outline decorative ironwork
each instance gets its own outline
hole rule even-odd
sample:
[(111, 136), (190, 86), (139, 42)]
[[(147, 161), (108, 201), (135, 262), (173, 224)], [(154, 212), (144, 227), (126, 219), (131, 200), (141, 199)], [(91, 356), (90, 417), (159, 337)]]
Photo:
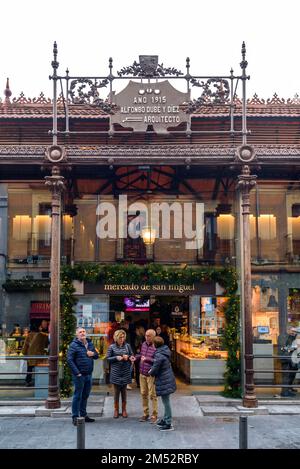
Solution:
[(279, 98), (277, 94), (275, 92), (273, 96), (271, 99), (267, 99), (267, 105), (276, 105), (285, 104), (285, 102), (284, 98)]
[(265, 105), (265, 100), (258, 97), (257, 93), (255, 93), (252, 98), (251, 98), (247, 100), (247, 104), (254, 105)]
[(288, 98), (286, 102), (287, 104), (298, 105), (300, 104), (300, 96), (296, 93), (293, 98)]
[(56, 145), (52, 145), (46, 149), (45, 154), (46, 159), (52, 163), (58, 164), (65, 160), (66, 160), (66, 151), (65, 147), (63, 147)]
[(248, 63), (245, 58), (246, 56), (246, 48), (245, 43), (243, 40), (242, 47), (242, 51), (241, 49), (242, 55), (242, 62), (240, 64), (240, 68), (241, 66), (242, 70), (245, 70), (247, 67)]
[[(68, 99), (64, 98), (64, 96), (62, 92), (58, 95), (57, 100), (58, 101), (56, 101), (59, 106), (59, 104), (63, 105), (66, 101), (70, 104), (71, 103), (70, 99), (66, 100)], [(51, 100), (51, 103), (53, 103), (53, 100)]]
[[(213, 159), (217, 158), (222, 159), (231, 158), (235, 158), (236, 147), (231, 145), (222, 144), (218, 144), (206, 146), (193, 144), (194, 145), (134, 145), (130, 145), (121, 147), (118, 145), (89, 145), (82, 147), (82, 145), (71, 145), (65, 146), (70, 159), (84, 158), (88, 156), (98, 158), (116, 158), (107, 162), (110, 164), (117, 161), (118, 157), (136, 159), (146, 157), (161, 158), (167, 155), (171, 158), (204, 157)], [(298, 160), (300, 157), (300, 145), (275, 145), (255, 146), (256, 155), (260, 158), (265, 157), (272, 159), (276, 158), (288, 162), (292, 159)], [(2, 159), (7, 158), (12, 159), (26, 156), (34, 160), (43, 157), (47, 147), (40, 145), (0, 145), (0, 154)]]
[(52, 102), (50, 98), (46, 98), (43, 92), (41, 92), (38, 98), (33, 98), (32, 101), (33, 104), (51, 104), (51, 102)]
[(32, 99), (31, 98), (27, 98), (23, 92), (21, 92), (18, 98), (13, 98), (12, 102), (14, 103), (23, 104), (30, 104), (32, 103)]
[(209, 78), (206, 82), (197, 80), (196, 78), (191, 78), (190, 82), (192, 86), (194, 86), (203, 88), (203, 91), (200, 97), (188, 103), (188, 111), (186, 112), (192, 113), (196, 111), (200, 107), (204, 105), (210, 105), (225, 104), (229, 102), (230, 87), (228, 81), (224, 79), (218, 78)]
[(86, 78), (79, 78), (71, 82), (69, 93), (71, 100), (73, 104), (86, 104), (96, 106), (108, 113), (112, 113), (112, 105), (99, 97), (98, 89), (108, 86), (109, 80), (106, 78), (99, 81)]
[(249, 145), (242, 145), (238, 147), (236, 152), (237, 160), (246, 163), (248, 163), (254, 160), (256, 156), (256, 154), (253, 146)]
[[(50, 105), (54, 102), (51, 98), (47, 98), (43, 92), (41, 92), (39, 96), (34, 98), (26, 97), (24, 93), (22, 91), (19, 96), (20, 97), (17, 97), (13, 98), (12, 103), (17, 104), (35, 104), (46, 105)], [(57, 99), (57, 104), (63, 104), (63, 97), (61, 92)]]
[(163, 64), (158, 64), (158, 56), (139, 55), (139, 62), (134, 61), (133, 65), (126, 67), (124, 67), (119, 71), (117, 73), (119, 77), (127, 75), (150, 78), (152, 77), (179, 76), (184, 74), (180, 71), (173, 67), (166, 68)]
[(233, 104), (236, 105), (242, 105), (242, 101), (241, 98), (240, 98), (235, 94), (233, 98)]
[(52, 172), (51, 176), (45, 176), (45, 185), (48, 186), (54, 197), (55, 196), (59, 196), (59, 195), (65, 188), (64, 181), (64, 177), (60, 175), (60, 171), (58, 167), (57, 166), (53, 166), (52, 168)]
[(58, 50), (56, 41), (54, 42), (53, 51), (53, 55), (54, 59), (51, 63), (51, 64), (53, 68), (53, 69), (57, 70), (59, 66), (59, 64), (57, 60), (57, 58)]

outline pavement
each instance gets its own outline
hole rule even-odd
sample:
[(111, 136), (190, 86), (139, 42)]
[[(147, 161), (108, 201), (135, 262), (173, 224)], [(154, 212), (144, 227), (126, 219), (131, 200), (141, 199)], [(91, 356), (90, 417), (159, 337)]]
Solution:
[[(172, 395), (173, 420), (175, 430), (170, 432), (160, 432), (156, 426), (148, 422), (142, 423), (138, 421), (141, 414), (141, 403), (138, 389), (128, 391), (128, 418), (113, 419), (113, 396), (93, 395), (89, 397), (88, 414), (95, 417), (96, 421), (85, 425), (86, 437), (86, 448), (107, 449), (239, 449), (239, 415), (248, 415), (248, 448), (300, 449), (300, 402), (285, 400), (260, 400), (257, 409), (243, 409), (240, 399), (229, 399), (215, 395), (190, 395), (179, 393)], [(12, 406), (0, 401), (0, 448), (15, 449), (55, 449), (76, 448), (77, 429), (71, 423), (70, 400), (64, 400), (61, 409), (50, 411), (32, 401), (28, 401), (26, 406), (20, 401), (15, 401)], [(162, 406), (159, 398), (159, 409), (161, 414)]]

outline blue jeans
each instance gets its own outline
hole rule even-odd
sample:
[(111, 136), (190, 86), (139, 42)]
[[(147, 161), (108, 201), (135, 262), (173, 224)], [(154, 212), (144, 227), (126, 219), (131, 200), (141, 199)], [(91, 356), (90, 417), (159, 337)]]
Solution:
[(73, 375), (73, 380), (75, 388), (72, 403), (72, 417), (80, 417), (78, 416), (85, 417), (87, 414), (86, 408), (87, 406), (87, 400), (89, 396), (91, 390), (92, 384), (92, 375), (88, 375), (84, 376), (83, 375), (79, 377)]
[(164, 415), (163, 420), (167, 423), (165, 424), (171, 425), (172, 421), (172, 413), (170, 401), (170, 394), (166, 395), (161, 396), (162, 401), (164, 406)]

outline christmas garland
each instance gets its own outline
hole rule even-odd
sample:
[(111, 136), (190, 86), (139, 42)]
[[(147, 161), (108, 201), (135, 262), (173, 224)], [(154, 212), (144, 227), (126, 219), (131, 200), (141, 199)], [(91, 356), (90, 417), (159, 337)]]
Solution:
[[(150, 264), (144, 265), (126, 264), (103, 265), (91, 263), (84, 263), (73, 266), (64, 266), (61, 275), (61, 308), (60, 339), (60, 358), (63, 369), (63, 375), (60, 385), (62, 397), (69, 397), (72, 390), (72, 378), (70, 370), (67, 364), (67, 350), (74, 337), (76, 322), (74, 314), (74, 306), (77, 301), (74, 295), (73, 279), (93, 283), (103, 280), (108, 284), (114, 284), (123, 283), (125, 278), (127, 283), (135, 283), (146, 282), (151, 285), (159, 283), (192, 285), (196, 281), (205, 282), (211, 281), (218, 282), (225, 290), (224, 294), (228, 299), (224, 308), (225, 320), (225, 329), (223, 337), (223, 348), (228, 352), (224, 380), (224, 386), (223, 395), (230, 397), (241, 397), (241, 389), (240, 347), (239, 326), (240, 303), (237, 294), (237, 284), (236, 271), (232, 267), (216, 268), (190, 267), (184, 268), (163, 266), (159, 264)], [(49, 287), (49, 281), (42, 281), (31, 279), (9, 280), (2, 287), (7, 291), (26, 291)]]
[(50, 281), (48, 280), (42, 280), (34, 279), (33, 277), (25, 278), (25, 277), (21, 279), (8, 279), (3, 285), (2, 283), (2, 288), (6, 290), (7, 292), (22, 291), (28, 291), (44, 289), (49, 289), (50, 287)]
[(63, 378), (61, 382), (61, 395), (67, 397), (71, 394), (72, 378), (66, 359), (67, 349), (74, 336), (76, 320), (74, 316), (74, 306), (77, 301), (74, 296), (73, 280), (83, 281), (93, 283), (103, 280), (108, 284), (116, 284), (124, 282), (133, 283), (147, 282), (149, 284), (163, 283), (176, 284), (192, 284), (197, 281), (205, 282), (212, 281), (217, 282), (225, 289), (224, 296), (229, 297), (224, 308), (225, 320), (225, 329), (223, 339), (223, 347), (228, 353), (224, 378), (224, 386), (223, 395), (230, 397), (241, 397), (240, 345), (239, 332), (239, 317), (240, 305), (238, 296), (236, 295), (237, 285), (236, 270), (230, 267), (218, 268), (188, 267), (184, 269), (176, 267), (169, 267), (158, 264), (149, 264), (141, 266), (134, 264), (126, 264), (104, 265), (87, 263), (70, 266), (64, 266), (62, 273), (61, 304), (61, 356), (63, 367)]

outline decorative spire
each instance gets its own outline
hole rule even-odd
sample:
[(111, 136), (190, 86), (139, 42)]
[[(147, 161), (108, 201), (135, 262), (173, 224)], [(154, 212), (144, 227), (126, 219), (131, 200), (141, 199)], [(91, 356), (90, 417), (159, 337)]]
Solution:
[(12, 93), (9, 87), (9, 78), (7, 78), (6, 87), (4, 91), (5, 99), (4, 104), (11, 104), (10, 97), (12, 94)]
[(57, 55), (58, 53), (57, 44), (55, 40), (53, 47), (53, 59), (54, 59), (51, 63), (52, 66), (55, 71), (58, 68), (59, 64), (57, 60)]
[(246, 68), (248, 64), (248, 62), (246, 60), (246, 48), (245, 43), (243, 40), (241, 52), (242, 54), (242, 63), (241, 61), (240, 65), (242, 69), (246, 69)]
[(110, 74), (112, 77), (113, 62), (113, 60), (111, 56), (109, 59), (109, 64)]
[(190, 59), (188, 56), (186, 59), (186, 66), (187, 72), (187, 76), (189, 76), (190, 64)]

